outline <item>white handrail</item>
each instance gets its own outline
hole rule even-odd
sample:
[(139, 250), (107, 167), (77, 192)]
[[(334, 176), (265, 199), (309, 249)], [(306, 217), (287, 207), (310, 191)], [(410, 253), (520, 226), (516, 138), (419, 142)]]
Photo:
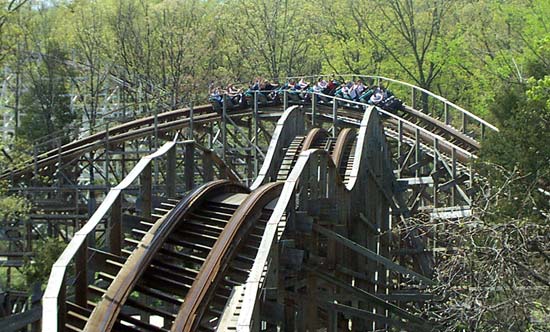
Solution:
[(412, 84), (383, 76), (375, 75), (353, 74), (330, 74), (328, 75), (311, 75), (301, 76), (287, 77), (286, 80), (292, 79), (313, 78), (327, 76), (352, 77), (361, 77), (377, 79), (383, 80), (395, 83), (409, 87), (419, 91), (428, 95), (440, 101), (465, 114), (469, 117), (477, 121), (481, 124), (499, 133), (499, 129), (495, 126), (477, 116), (461, 107), (455, 104), (447, 99), (436, 94), (430, 91)]
[[(42, 299), (43, 308), (42, 311), (42, 331), (58, 331), (58, 305), (59, 295), (64, 283), (67, 268), (82, 245), (86, 245), (86, 240), (88, 236), (98, 225), (109, 210), (122, 191), (131, 185), (132, 182), (136, 180), (144, 169), (152, 160), (162, 156), (165, 154), (178, 143), (177, 134), (173, 141), (166, 143), (156, 151), (146, 156), (142, 157), (138, 163), (122, 181), (115, 187), (111, 189), (104, 200), (88, 221), (83, 228), (76, 232), (73, 238), (63, 252), (54, 264), (51, 271), (47, 286)], [(194, 142), (192, 141), (184, 141), (183, 143)]]
[[(438, 140), (439, 142), (447, 145), (454, 149), (463, 153), (470, 158), (478, 158), (474, 154), (458, 146), (439, 135), (435, 134), (430, 131), (415, 124), (392, 113), (384, 110), (378, 107), (376, 107), (379, 113), (380, 113), (393, 118), (400, 122), (404, 123), (423, 133), (428, 135), (433, 138)], [(320, 93), (312, 93), (326, 98), (327, 98), (361, 106), (373, 106), (368, 104), (354, 101), (338, 97), (328, 95)]]

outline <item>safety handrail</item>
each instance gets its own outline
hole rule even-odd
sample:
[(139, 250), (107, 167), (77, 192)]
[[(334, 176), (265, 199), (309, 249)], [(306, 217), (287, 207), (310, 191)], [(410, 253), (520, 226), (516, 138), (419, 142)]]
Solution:
[[(403, 123), (429, 136), (433, 139), (437, 139), (439, 143), (443, 143), (456, 150), (461, 152), (469, 158), (477, 158), (475, 155), (451, 142), (450, 142), (445, 138), (417, 125), (412, 122), (402, 118), (390, 112), (384, 110), (378, 107), (375, 107), (379, 113), (392, 118), (399, 122)], [(313, 93), (313, 94), (326, 98), (343, 102), (357, 105), (362, 107), (366, 107), (373, 106), (368, 104), (345, 99), (340, 97), (332, 96), (320, 93)]]
[(436, 99), (441, 102), (448, 107), (448, 106), (473, 119), (480, 123), (481, 125), (490, 129), (496, 132), (499, 132), (499, 129), (485, 120), (468, 111), (445, 98), (438, 95), (430, 91), (410, 83), (394, 79), (389, 78), (384, 76), (375, 75), (353, 74), (340, 74), (336, 75), (330, 74), (332, 75), (313, 75), (299, 76), (287, 77), (286, 80), (295, 79), (309, 79), (313, 78), (330, 76), (347, 77), (355, 77), (370, 78), (374, 79), (387, 81), (406, 86), (425, 94)]
[(59, 298), (65, 283), (67, 269), (69, 265), (83, 246), (87, 246), (86, 241), (88, 237), (95, 229), (111, 208), (123, 190), (129, 187), (141, 174), (151, 162), (152, 160), (163, 156), (178, 143), (177, 136), (173, 141), (165, 143), (159, 150), (142, 158), (124, 179), (117, 186), (110, 190), (104, 200), (88, 221), (83, 228), (76, 232), (73, 238), (52, 267), (49, 280), (42, 300), (43, 306), (42, 331), (59, 331), (58, 320), (59, 314), (58, 310), (59, 302)]
[[(66, 153), (87, 145), (95, 141), (102, 141), (112, 135), (121, 134), (125, 133), (134, 128), (139, 128), (145, 125), (155, 124), (160, 127), (163, 122), (172, 118), (176, 118), (184, 114), (190, 114), (190, 108), (183, 108), (185, 109), (174, 110), (134, 120), (105, 130), (63, 145), (56, 149), (53, 149), (35, 156), (31, 159), (25, 161), (19, 164), (12, 166), (9, 170), (5, 170), (0, 173), (0, 178), (9, 176), (12, 173), (17, 173), (17, 172), (27, 168), (32, 167), (33, 163), (50, 158), (60, 152)], [(194, 112), (212, 111), (212, 105), (201, 105), (193, 109)]]

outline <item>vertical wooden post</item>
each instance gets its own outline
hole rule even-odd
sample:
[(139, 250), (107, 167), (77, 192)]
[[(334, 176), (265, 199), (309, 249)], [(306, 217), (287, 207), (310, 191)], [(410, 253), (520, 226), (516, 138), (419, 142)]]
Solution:
[(194, 186), (194, 145), (195, 144), (191, 143), (190, 144), (186, 144), (185, 149), (185, 158), (184, 156), (185, 163), (184, 170), (185, 186), (187, 191), (192, 190)]
[(80, 306), (85, 307), (87, 306), (87, 302), (88, 272), (87, 265), (88, 251), (87, 238), (81, 245), (79, 249), (77, 250), (75, 258), (75, 268), (76, 272), (75, 281), (75, 303)]
[(140, 177), (140, 196), (142, 199), (142, 215), (150, 220), (152, 212), (152, 170), (150, 162), (144, 169)]
[(312, 96), (311, 113), (311, 124), (313, 128), (316, 126), (316, 103), (315, 99), (316, 95), (314, 93)]
[(63, 279), (63, 281), (60, 288), (59, 294), (57, 299), (58, 303), (57, 302), (58, 310), (58, 318), (57, 320), (58, 324), (57, 326), (59, 331), (65, 331), (66, 311), (66, 277), (64, 274)]
[(450, 120), (449, 115), (448, 105), (446, 101), (444, 104), (444, 121), (446, 125), (449, 125)]
[(188, 139), (193, 140), (194, 138), (194, 113), (193, 104), (190, 104), (189, 109), (189, 132)]
[(111, 214), (110, 218), (111, 224), (109, 228), (109, 248), (111, 253), (115, 255), (121, 255), (122, 231), (122, 206), (123, 194), (121, 191), (118, 196), (115, 200), (111, 208)]
[(414, 87), (412, 87), (411, 100), (411, 107), (416, 110), (417, 103), (416, 102), (416, 88)]
[(288, 107), (288, 92), (289, 91), (285, 90), (283, 92), (283, 108), (285, 111)]
[(211, 156), (212, 152), (204, 152), (202, 159), (203, 165), (203, 170), (204, 182), (208, 182), (213, 180), (213, 167), (212, 160)]
[(318, 321), (316, 295), (317, 297), (317, 284), (315, 276), (311, 273), (309, 273), (307, 279), (307, 293), (308, 295), (306, 311), (306, 317), (304, 317), (306, 322), (306, 327), (305, 325), (307, 331), (317, 331)]
[(174, 198), (176, 195), (176, 166), (177, 162), (176, 159), (176, 155), (177, 143), (167, 152), (167, 163), (166, 182), (166, 186), (167, 196), (170, 198)]

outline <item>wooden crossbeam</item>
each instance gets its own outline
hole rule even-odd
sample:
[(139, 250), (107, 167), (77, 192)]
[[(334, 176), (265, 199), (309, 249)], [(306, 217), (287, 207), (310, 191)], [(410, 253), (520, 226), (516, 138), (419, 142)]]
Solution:
[(418, 328), (423, 331), (430, 331), (431, 329), (426, 321), (391, 303), (385, 301), (377, 296), (357, 287), (350, 285), (327, 273), (319, 271), (320, 270), (305, 265), (304, 269), (312, 273), (319, 278), (342, 289), (344, 289), (353, 295), (365, 301), (381, 307), (392, 312), (398, 316), (409, 321), (411, 323), (415, 323), (419, 325)]
[(374, 261), (383, 265), (387, 268), (391, 270), (413, 278), (423, 283), (430, 285), (436, 284), (434, 281), (420, 274), (398, 264), (393, 262), (393, 261), (370, 250), (353, 241), (348, 239), (343, 236), (317, 224), (313, 224), (313, 229), (321, 234), (330, 238), (342, 244), (352, 250)]

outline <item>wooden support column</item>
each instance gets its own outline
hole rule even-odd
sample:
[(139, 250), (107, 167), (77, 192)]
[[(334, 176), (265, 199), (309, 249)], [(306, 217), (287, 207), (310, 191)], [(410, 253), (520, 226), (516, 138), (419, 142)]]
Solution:
[(122, 207), (123, 193), (121, 192), (114, 202), (111, 208), (111, 212), (109, 232), (109, 249), (112, 254), (120, 256), (121, 254), (122, 232)]
[(88, 276), (87, 262), (88, 254), (88, 247), (87, 242), (89, 241), (84, 241), (76, 253), (75, 260), (75, 268), (76, 272), (75, 281), (75, 303), (83, 307), (87, 307), (87, 298)]
[(66, 277), (64, 274), (63, 279), (63, 281), (60, 288), (57, 300), (59, 302), (57, 303), (58, 309), (58, 317), (57, 326), (59, 331), (65, 331), (66, 313)]
[(174, 198), (176, 195), (176, 182), (177, 176), (176, 172), (177, 158), (177, 145), (175, 144), (167, 153), (167, 160), (166, 181), (166, 190), (168, 198)]
[(206, 182), (211, 181), (214, 179), (214, 173), (212, 159), (211, 154), (214, 152), (204, 152), (202, 157), (204, 181)]
[(147, 218), (151, 219), (152, 207), (152, 173), (151, 164), (149, 163), (144, 169), (140, 176), (140, 196), (142, 200), (142, 215)]
[(307, 304), (305, 309), (306, 313), (305, 319), (306, 323), (305, 327), (307, 331), (317, 331), (318, 321), (318, 314), (316, 296), (317, 298), (317, 282), (316, 278), (312, 273), (308, 273), (307, 282)]
[(187, 191), (192, 190), (194, 186), (194, 144), (192, 143), (190, 144), (186, 144), (185, 149), (185, 165), (184, 169), (185, 187)]

